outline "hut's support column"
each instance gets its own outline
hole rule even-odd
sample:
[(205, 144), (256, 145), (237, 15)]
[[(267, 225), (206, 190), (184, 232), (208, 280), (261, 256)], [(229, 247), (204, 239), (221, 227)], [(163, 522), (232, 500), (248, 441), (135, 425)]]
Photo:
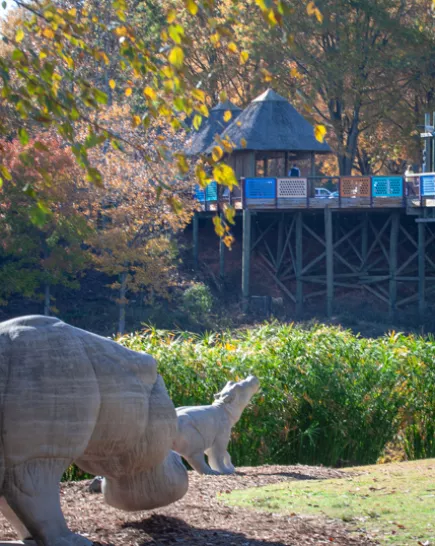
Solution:
[(326, 312), (328, 317), (331, 317), (333, 312), (334, 283), (333, 272), (333, 255), (334, 251), (333, 246), (333, 236), (332, 213), (331, 209), (327, 207), (324, 209), (325, 231), (326, 261)]
[(251, 248), (251, 211), (248, 209), (243, 209), (243, 236), (242, 259), (242, 285), (243, 307), (244, 312), (249, 311), (250, 281), (250, 270)]
[(390, 265), (389, 299), (389, 310), (390, 318), (393, 318), (396, 310), (397, 300), (397, 270), (398, 240), (400, 224), (400, 214), (397, 212), (393, 212), (391, 220), (390, 237), (390, 255), (389, 259)]
[(310, 154), (310, 176), (314, 177), (316, 174), (315, 159), (315, 155), (312, 151)]
[(361, 270), (365, 270), (366, 266), (368, 247), (368, 214), (363, 212), (363, 216), (361, 226)]
[(295, 254), (296, 287), (296, 313), (298, 317), (301, 317), (303, 309), (303, 283), (301, 277), (302, 277), (303, 261), (303, 219), (302, 212), (300, 211), (296, 213), (296, 217)]
[(425, 311), (425, 286), (426, 282), (425, 275), (425, 255), (426, 251), (425, 230), (425, 222), (419, 222), (418, 225), (418, 305), (420, 322), (423, 323), (424, 319)]
[(193, 230), (193, 256), (194, 268), (196, 269), (198, 268), (199, 248), (199, 221), (198, 214), (199, 213), (195, 212), (193, 218), (192, 226)]
[(279, 221), (278, 228), (277, 251), (277, 261), (276, 263), (278, 264), (276, 274), (278, 278), (279, 276), (279, 266), (282, 262), (282, 254), (284, 250), (284, 231), (285, 227), (284, 218), (284, 214), (281, 214)]

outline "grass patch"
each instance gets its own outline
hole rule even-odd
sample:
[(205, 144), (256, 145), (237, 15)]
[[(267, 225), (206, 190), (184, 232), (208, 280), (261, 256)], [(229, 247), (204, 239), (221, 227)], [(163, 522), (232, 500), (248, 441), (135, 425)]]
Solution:
[(351, 468), (346, 471), (352, 473), (348, 478), (340, 479), (293, 481), (265, 487), (236, 491), (220, 497), (228, 504), (251, 508), (268, 512), (282, 512), (294, 515), (313, 515), (339, 519), (343, 521), (356, 531), (365, 530), (382, 545), (400, 545), (435, 544), (435, 459), (429, 460)]

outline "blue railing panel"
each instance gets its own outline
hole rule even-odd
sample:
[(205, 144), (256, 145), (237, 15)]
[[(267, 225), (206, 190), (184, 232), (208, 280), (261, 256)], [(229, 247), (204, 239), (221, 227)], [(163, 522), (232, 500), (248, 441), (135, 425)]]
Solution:
[(372, 179), (372, 193), (373, 197), (403, 197), (403, 180), (401, 176), (373, 176)]
[(424, 196), (431, 196), (435, 195), (435, 175), (431, 174), (429, 175), (421, 175), (420, 178), (421, 195)]
[(195, 186), (194, 194), (196, 199), (201, 202), (208, 201), (217, 201), (218, 197), (217, 181), (212, 181), (205, 189), (205, 190), (198, 185)]
[(245, 195), (246, 199), (276, 199), (276, 178), (245, 178)]

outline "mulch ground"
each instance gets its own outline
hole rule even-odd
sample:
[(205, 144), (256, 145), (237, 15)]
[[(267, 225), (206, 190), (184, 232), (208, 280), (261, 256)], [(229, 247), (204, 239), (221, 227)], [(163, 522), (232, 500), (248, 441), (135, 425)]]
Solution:
[[(340, 522), (328, 519), (278, 514), (266, 514), (258, 511), (229, 507), (219, 501), (218, 493), (292, 480), (323, 479), (344, 476), (340, 470), (296, 465), (298, 466), (270, 466), (238, 468), (237, 474), (232, 476), (201, 476), (193, 472), (189, 472), (189, 491), (183, 499), (165, 508), (148, 512), (128, 513), (113, 509), (104, 503), (101, 494), (88, 493), (89, 481), (61, 484), (61, 498), (63, 511), (71, 529), (104, 546), (174, 545), (179, 546), (290, 546), (314, 545), (367, 546), (377, 544), (363, 534), (353, 534)], [(0, 538), (13, 541), (16, 537), (6, 521), (0, 515)]]

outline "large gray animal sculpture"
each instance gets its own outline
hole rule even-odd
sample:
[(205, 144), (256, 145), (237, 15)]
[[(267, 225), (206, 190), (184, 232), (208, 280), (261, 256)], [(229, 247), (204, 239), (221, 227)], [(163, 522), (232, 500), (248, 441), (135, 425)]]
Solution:
[[(183, 456), (192, 467), (200, 474), (231, 474), (235, 472), (230, 455), (227, 450), (232, 428), (238, 421), (253, 395), (259, 390), (260, 384), (258, 379), (252, 375), (244, 380), (237, 382), (229, 381), (221, 392), (215, 395), (215, 400), (212, 405), (180, 407), (176, 409), (178, 420), (178, 433), (172, 449)], [(205, 460), (204, 453), (208, 456), (208, 465)]]
[(88, 546), (92, 544), (88, 539), (69, 530), (62, 514), (59, 496), (59, 482), (64, 471), (73, 461), (86, 472), (105, 475), (102, 488), (105, 500), (110, 506), (129, 511), (147, 510), (172, 503), (184, 495), (188, 487), (187, 473), (179, 456), (171, 450), (177, 427), (176, 413), (161, 377), (157, 374), (156, 363), (151, 356), (129, 350), (110, 340), (70, 326), (55, 318), (39, 316), (28, 316), (0, 323), (0, 480), (1, 510), (22, 539), (32, 539), (40, 546)]

